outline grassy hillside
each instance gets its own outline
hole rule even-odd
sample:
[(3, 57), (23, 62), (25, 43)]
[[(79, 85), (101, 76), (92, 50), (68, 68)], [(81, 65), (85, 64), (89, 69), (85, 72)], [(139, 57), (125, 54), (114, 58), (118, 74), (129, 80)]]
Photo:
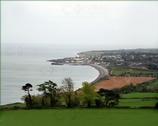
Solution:
[(147, 70), (143, 69), (134, 68), (124, 67), (113, 67), (112, 70), (112, 75), (115, 76), (128, 76), (126, 75), (135, 76), (153, 76), (157, 77), (158, 75), (158, 71)]
[(142, 110), (132, 109), (134, 110), (128, 109), (72, 109), (61, 109), (59, 110), (32, 110), (26, 111), (28, 110), (8, 111), (1, 111), (0, 118), (0, 125), (3, 126), (82, 126), (80, 125), (87, 126), (95, 126), (99, 125), (106, 126), (154, 126), (158, 123), (158, 118), (157, 120), (158, 115), (158, 111), (154, 110)]

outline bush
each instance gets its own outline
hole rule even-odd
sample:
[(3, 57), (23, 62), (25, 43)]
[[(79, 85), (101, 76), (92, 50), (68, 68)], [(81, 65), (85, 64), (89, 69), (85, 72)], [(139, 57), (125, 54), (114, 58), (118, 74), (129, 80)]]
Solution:
[(110, 108), (116, 106), (114, 105), (118, 105), (120, 96), (119, 93), (116, 92), (116, 91), (104, 89), (100, 89), (97, 93), (104, 99), (103, 103), (104, 103), (106, 107)]
[(102, 99), (100, 98), (96, 99), (95, 100), (95, 104), (97, 108), (104, 107), (104, 103)]
[(158, 101), (155, 106), (156, 109), (158, 109)]

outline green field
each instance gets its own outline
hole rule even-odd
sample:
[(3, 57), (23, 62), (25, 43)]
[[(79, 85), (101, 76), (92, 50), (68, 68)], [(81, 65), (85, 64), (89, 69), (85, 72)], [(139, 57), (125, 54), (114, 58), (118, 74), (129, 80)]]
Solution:
[(154, 99), (120, 99), (120, 102), (118, 106), (121, 107), (128, 107), (132, 108), (147, 107), (155, 107), (155, 106), (158, 101), (158, 100)]
[(158, 93), (140, 93), (137, 92), (133, 93), (123, 94), (122, 93), (121, 98), (129, 98), (127, 99), (133, 98), (131, 99), (140, 98), (158, 98)]
[(138, 107), (136, 108), (141, 107), (154, 107), (158, 101), (158, 93), (130, 93), (128, 94), (123, 94), (121, 95), (121, 99), (118, 101), (120, 101), (118, 107), (127, 107), (134, 108)]
[(112, 75), (115, 76), (123, 76), (127, 75), (136, 76), (153, 76), (157, 77), (158, 75), (158, 71), (147, 70), (143, 69), (134, 68), (124, 67), (113, 67), (112, 70)]
[(158, 91), (158, 78), (157, 80), (150, 82), (147, 86), (148, 89), (157, 89), (157, 93)]
[(158, 112), (157, 110), (139, 109), (58, 109), (60, 110), (52, 109), (50, 109), (45, 110), (29, 110), (5, 111), (1, 111), (0, 120), (0, 125), (3, 126), (156, 126), (157, 123), (158, 125)]

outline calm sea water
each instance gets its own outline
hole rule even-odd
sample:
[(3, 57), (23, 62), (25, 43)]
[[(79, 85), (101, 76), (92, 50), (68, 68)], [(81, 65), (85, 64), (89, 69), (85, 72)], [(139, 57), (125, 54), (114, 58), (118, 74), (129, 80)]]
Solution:
[(31, 83), (34, 87), (32, 93), (33, 94), (38, 94), (37, 90), (36, 92), (37, 86), (35, 85), (43, 83), (45, 81), (51, 80), (55, 82), (60, 86), (62, 85), (62, 81), (64, 78), (71, 77), (75, 85), (75, 89), (81, 87), (83, 81), (87, 81), (90, 82), (94, 80), (98, 75), (98, 71), (93, 68), (89, 66), (72, 66), (68, 65), (56, 66), (50, 65), (50, 63), (46, 61), (49, 59), (57, 58), (61, 58), (69, 56), (75, 56), (76, 53), (80, 51), (85, 51), (81, 49), (66, 48), (64, 47), (33, 47), (29, 46), (29, 47), (13, 45), (11, 46), (2, 46), (2, 52), (1, 57), (2, 61), (1, 72), (2, 73), (1, 78), (1, 104), (5, 104), (17, 102), (21, 102), (21, 98), (24, 94), (20, 87), (26, 83)]

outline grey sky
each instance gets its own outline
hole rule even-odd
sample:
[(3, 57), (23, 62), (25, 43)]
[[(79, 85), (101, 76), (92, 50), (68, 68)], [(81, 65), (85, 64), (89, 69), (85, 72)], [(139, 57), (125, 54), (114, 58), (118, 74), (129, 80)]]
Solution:
[(42, 44), (49, 45), (62, 45), (60, 44), (77, 46), (80, 45), (90, 45), (95, 47), (97, 45), (102, 49), (108, 49), (131, 48), (153, 48), (158, 47), (158, 1), (149, 1), (135, 2), (127, 1), (119, 2), (113, 1), (111, 2), (107, 1), (101, 2), (91, 1), (87, 2), (75, 1), (68, 2), (64, 1), (59, 2), (47, 1), (48, 2), (41, 1), (17, 2), (19, 1), (10, 2), (12, 1), (4, 2), (3, 0), (1, 7), (2, 12), (1, 16), (2, 30), (2, 43), (26, 43), (36, 45)]

